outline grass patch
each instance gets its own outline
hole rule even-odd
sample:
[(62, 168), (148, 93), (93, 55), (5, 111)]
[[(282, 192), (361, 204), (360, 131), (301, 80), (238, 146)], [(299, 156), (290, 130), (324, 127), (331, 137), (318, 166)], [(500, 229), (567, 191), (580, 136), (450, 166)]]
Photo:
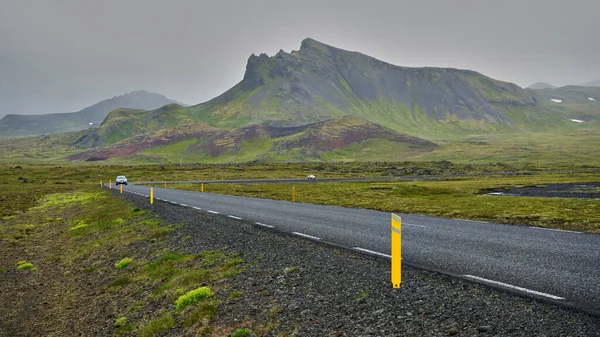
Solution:
[(127, 318), (125, 317), (121, 317), (119, 318), (115, 321), (115, 325), (116, 327), (120, 327), (124, 325), (125, 325), (126, 321), (127, 323)]
[(183, 323), (183, 327), (189, 327), (194, 325), (198, 323), (202, 323), (206, 319), (210, 319), (215, 317), (218, 306), (218, 302), (213, 300), (214, 301), (205, 301), (197, 305), (193, 312), (190, 313), (185, 319)]
[(246, 337), (250, 335), (251, 334), (251, 330), (248, 328), (240, 328), (231, 333), (231, 337)]
[(209, 287), (200, 287), (185, 294), (179, 297), (176, 301), (175, 305), (177, 310), (182, 310), (189, 305), (212, 297), (215, 295)]
[(245, 293), (242, 291), (233, 291), (229, 294), (229, 298), (233, 300), (234, 299), (235, 299), (243, 295)]
[(160, 317), (154, 320), (142, 327), (139, 333), (139, 337), (150, 337), (165, 333), (175, 325), (175, 320), (171, 313), (165, 313)]
[(122, 259), (114, 265), (118, 269), (122, 269), (127, 267), (133, 260), (132, 258), (127, 257)]

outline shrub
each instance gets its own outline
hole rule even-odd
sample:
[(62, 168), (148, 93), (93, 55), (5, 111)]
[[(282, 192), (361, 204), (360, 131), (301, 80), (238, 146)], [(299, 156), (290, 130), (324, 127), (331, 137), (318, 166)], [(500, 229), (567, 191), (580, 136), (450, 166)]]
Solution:
[(176, 301), (176, 309), (181, 310), (187, 306), (191, 304), (214, 296), (214, 294), (209, 287), (200, 287), (185, 294), (179, 297)]
[(244, 337), (249, 336), (251, 332), (250, 329), (246, 328), (242, 328), (235, 330), (231, 335), (231, 337)]
[(126, 317), (122, 317), (118, 318), (115, 322), (115, 326), (117, 327), (120, 327), (124, 325), (126, 323), (127, 319)]
[(122, 269), (126, 267), (133, 261), (132, 258), (127, 258), (129, 257), (125, 258), (124, 258), (114, 265), (118, 269)]

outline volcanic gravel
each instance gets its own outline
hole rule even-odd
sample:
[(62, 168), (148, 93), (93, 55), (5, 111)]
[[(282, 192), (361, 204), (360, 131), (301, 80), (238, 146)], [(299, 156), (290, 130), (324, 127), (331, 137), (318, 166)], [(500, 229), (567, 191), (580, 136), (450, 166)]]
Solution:
[(502, 193), (502, 195), (519, 196), (544, 197), (575, 198), (600, 198), (600, 182), (591, 182), (587, 183), (573, 183), (553, 184), (549, 184), (541, 186), (529, 186), (506, 189), (500, 189), (496, 188), (484, 190), (484, 193)]
[[(326, 336), (542, 336), (600, 336), (600, 318), (588, 314), (504, 292), (442, 274), (404, 266), (402, 272), (402, 287), (395, 290), (390, 285), (390, 260), (375, 258), (275, 231), (261, 228), (247, 222), (158, 201), (151, 208), (146, 198), (127, 193), (121, 196), (164, 219), (166, 223), (181, 224), (170, 247), (192, 253), (210, 249), (216, 249), (239, 254), (248, 266), (242, 273), (230, 279), (234, 289), (244, 293), (233, 300), (228, 293), (216, 291), (216, 297), (223, 300), (211, 325), (219, 327), (247, 326), (254, 330), (258, 327), (270, 326), (267, 335)], [(175, 327), (168, 336), (181, 336), (182, 330)], [(212, 334), (219, 335), (219, 329), (214, 329)]]

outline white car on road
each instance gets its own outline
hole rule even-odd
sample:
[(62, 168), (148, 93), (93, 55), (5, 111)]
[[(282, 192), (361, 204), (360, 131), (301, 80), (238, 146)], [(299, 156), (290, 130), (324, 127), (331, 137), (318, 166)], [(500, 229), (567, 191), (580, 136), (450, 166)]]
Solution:
[(127, 178), (124, 176), (117, 176), (116, 181), (115, 179), (115, 184), (117, 185), (122, 184), (127, 185)]
[(307, 179), (312, 179), (310, 180), (315, 179), (316, 179), (315, 175), (311, 175), (313, 174), (309, 175), (308, 174)]

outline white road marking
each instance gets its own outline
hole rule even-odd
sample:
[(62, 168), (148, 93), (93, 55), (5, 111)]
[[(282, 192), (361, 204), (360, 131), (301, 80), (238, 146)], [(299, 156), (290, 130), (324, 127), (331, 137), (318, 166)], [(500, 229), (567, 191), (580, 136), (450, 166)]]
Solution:
[(219, 212), (214, 211), (210, 210), (207, 210), (207, 212), (214, 214), (219, 214)]
[(562, 232), (573, 233), (582, 234), (582, 232), (566, 230), (562, 230), (556, 229), (547, 228), (537, 227), (532, 226), (529, 228), (541, 230), (553, 231)]
[(257, 223), (257, 225), (269, 228), (274, 228), (274, 226), (269, 225), (258, 222), (255, 222), (256, 225)]
[(428, 228), (427, 226), (419, 225), (411, 224), (407, 223), (405, 223), (401, 225), (411, 226), (415, 227)]
[(181, 206), (188, 207), (188, 205), (186, 204), (180, 204)]
[(303, 237), (315, 240), (321, 240), (320, 238), (306, 234), (297, 232), (293, 232), (291, 233), (302, 237)]
[(391, 255), (389, 255), (382, 253), (366, 249), (358, 247), (353, 247), (354, 250), (356, 250), (368, 253), (388, 258), (391, 258)]
[(243, 220), (241, 219), (243, 218), (235, 216), (231, 215), (227, 215), (228, 217), (239, 220)]
[(201, 210), (203, 209), (196, 207), (192, 207), (197, 210)]
[(467, 219), (458, 219), (458, 220), (467, 222), (480, 223), (488, 223), (490, 222), (484, 221), (471, 220)]
[(487, 283), (493, 284), (513, 289), (523, 292), (540, 296), (542, 296), (557, 300), (564, 300), (564, 298), (557, 296), (537, 291), (525, 288), (520, 287), (505, 283), (497, 281), (487, 279), (471, 275), (462, 275), (463, 277), (472, 279)]

